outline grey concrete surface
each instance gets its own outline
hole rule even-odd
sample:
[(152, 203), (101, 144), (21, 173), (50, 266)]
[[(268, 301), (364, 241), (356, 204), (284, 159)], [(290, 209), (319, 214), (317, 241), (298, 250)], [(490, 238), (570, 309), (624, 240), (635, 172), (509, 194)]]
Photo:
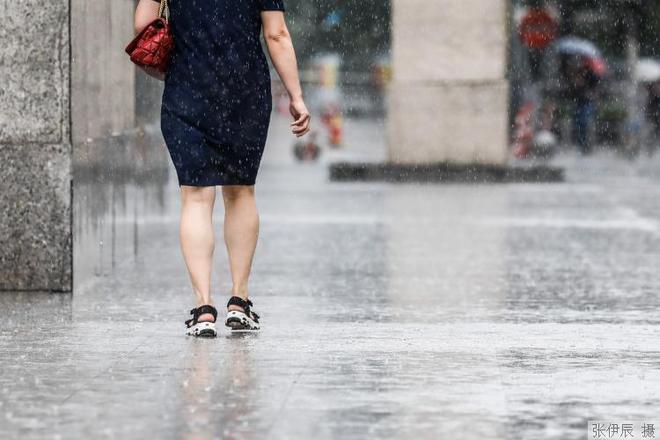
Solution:
[(0, 30), (0, 76), (2, 83), (0, 90), (0, 101), (2, 105), (0, 116), (0, 144), (13, 144), (36, 143), (56, 144), (67, 142), (69, 103), (69, 5), (67, 0), (57, 0), (49, 2), (28, 0), (19, 2), (2, 2), (3, 21)]
[(72, 281), (71, 228), (71, 166), (69, 134), (69, 1), (38, 2), (30, 0), (18, 2), (2, 2), (2, 23), (0, 27), (0, 101), (0, 195), (0, 289), (38, 289), (71, 290)]
[[(288, 144), (275, 135), (257, 184), (262, 226), (250, 289), (257, 311), (262, 314), (263, 329), (259, 334), (233, 335), (223, 331), (215, 341), (185, 338), (183, 322), (193, 300), (177, 242), (178, 194), (172, 178), (162, 192), (127, 189), (115, 202), (114, 228), (132, 230), (134, 235), (116, 244), (113, 262), (90, 260), (102, 269), (70, 295), (3, 294), (0, 303), (0, 438), (46, 439), (110, 438), (207, 439), (586, 439), (587, 420), (657, 420), (660, 349), (658, 309), (660, 250), (660, 159), (625, 162), (607, 154), (585, 159), (562, 155), (556, 162), (568, 168), (566, 184), (446, 185), (328, 183), (326, 163), (298, 164), (289, 162)], [(222, 243), (218, 240), (213, 281), (217, 304), (225, 303), (229, 287), (227, 260)], [(150, 203), (160, 206), (160, 215), (149, 214), (138, 207)], [(220, 239), (222, 208), (217, 206), (216, 227)], [(348, 150), (324, 156), (348, 158)]]
[(72, 283), (71, 189), (71, 144), (19, 144), (0, 145), (0, 159), (3, 172), (0, 184), (0, 289), (26, 289), (71, 291)]

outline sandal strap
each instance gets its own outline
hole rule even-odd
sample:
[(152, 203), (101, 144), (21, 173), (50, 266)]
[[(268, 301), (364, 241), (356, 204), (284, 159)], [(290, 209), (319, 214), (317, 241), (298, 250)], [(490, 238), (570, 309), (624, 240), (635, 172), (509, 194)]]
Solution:
[(198, 324), (198, 319), (201, 315), (206, 314), (210, 314), (213, 316), (214, 322), (217, 320), (217, 315), (218, 313), (214, 306), (208, 305), (204, 305), (197, 308), (191, 309), (190, 314), (194, 316), (190, 319), (185, 321), (185, 325), (188, 327)]
[(227, 303), (227, 307), (232, 305), (240, 307), (244, 310), (245, 314), (258, 323), (259, 317), (255, 312), (251, 311), (251, 307), (253, 307), (253, 304), (250, 299), (246, 300), (236, 296), (232, 296)]
[(245, 310), (249, 309), (249, 307), (253, 305), (249, 299), (247, 301), (242, 298), (236, 296), (232, 296), (229, 300), (227, 304), (227, 307), (234, 305), (242, 308)]
[(194, 308), (190, 310), (190, 314), (194, 317), (185, 321), (185, 324), (188, 328), (195, 324), (195, 313), (197, 309), (195, 308)]
[(218, 313), (215, 307), (214, 307), (210, 305), (205, 305), (198, 307), (196, 310), (196, 318), (204, 314), (210, 314), (214, 317), (214, 322), (217, 318)]

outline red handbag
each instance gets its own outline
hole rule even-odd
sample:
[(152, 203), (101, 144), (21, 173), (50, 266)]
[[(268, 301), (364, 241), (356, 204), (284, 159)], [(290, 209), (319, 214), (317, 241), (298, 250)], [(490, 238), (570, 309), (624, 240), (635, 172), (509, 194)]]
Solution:
[(170, 59), (174, 43), (169, 21), (169, 8), (166, 0), (161, 0), (157, 18), (146, 26), (128, 45), (125, 50), (130, 56), (131, 61), (140, 67), (144, 68), (148, 74), (150, 69), (154, 69), (158, 72), (162, 74), (166, 72)]

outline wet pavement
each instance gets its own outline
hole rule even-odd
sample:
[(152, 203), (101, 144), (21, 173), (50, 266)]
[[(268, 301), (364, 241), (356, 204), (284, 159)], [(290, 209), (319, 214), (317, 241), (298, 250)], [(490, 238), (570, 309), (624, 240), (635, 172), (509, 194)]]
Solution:
[[(587, 420), (658, 420), (660, 377), (660, 276), (660, 159), (626, 162), (605, 153), (587, 159), (565, 154), (554, 162), (567, 166), (566, 184), (448, 185), (329, 183), (326, 162), (298, 165), (285, 158), (289, 147), (272, 148), (260, 173), (257, 195), (262, 223), (250, 291), (264, 326), (259, 334), (222, 333), (213, 341), (184, 337), (184, 323), (192, 298), (177, 241), (178, 194), (172, 180), (164, 191), (162, 213), (137, 217), (118, 213), (114, 221), (134, 231), (140, 242), (130, 253), (117, 252), (112, 264), (79, 261), (103, 269), (77, 287), (74, 295), (0, 294), (0, 439), (154, 438), (161, 439), (581, 439), (587, 436)], [(215, 259), (214, 290), (218, 305), (226, 302), (229, 286), (227, 258), (219, 240)], [(218, 205), (215, 224), (220, 238), (222, 210)]]

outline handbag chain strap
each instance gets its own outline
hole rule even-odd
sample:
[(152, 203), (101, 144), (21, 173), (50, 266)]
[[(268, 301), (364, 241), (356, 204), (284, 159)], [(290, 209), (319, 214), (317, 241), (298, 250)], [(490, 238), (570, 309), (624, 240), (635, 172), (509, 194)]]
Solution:
[(160, 17), (164, 17), (168, 22), (169, 20), (169, 9), (168, 0), (161, 0), (158, 15)]

